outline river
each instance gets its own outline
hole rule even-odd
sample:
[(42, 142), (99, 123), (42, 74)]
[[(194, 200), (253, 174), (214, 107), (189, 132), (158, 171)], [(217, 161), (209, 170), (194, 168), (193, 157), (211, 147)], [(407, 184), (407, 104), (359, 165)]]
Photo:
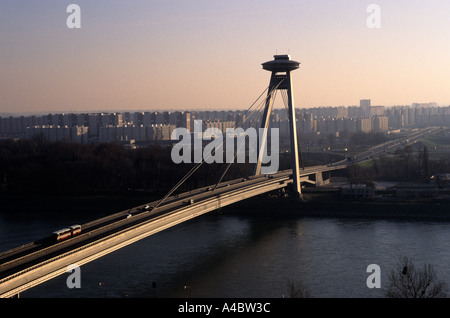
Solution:
[[(432, 263), (439, 279), (450, 283), (450, 221), (441, 220), (387, 219), (380, 218), (310, 217), (302, 215), (276, 213), (276, 206), (271, 214), (246, 213), (245, 208), (239, 206), (220, 213), (211, 213), (151, 236), (81, 267), (81, 288), (69, 289), (65, 283), (70, 273), (58, 277), (21, 294), (21, 298), (68, 298), (127, 297), (131, 298), (154, 297), (274, 298), (289, 297), (288, 282), (305, 285), (311, 297), (362, 298), (384, 297), (389, 271), (395, 268), (400, 258), (407, 255), (418, 266)], [(32, 215), (18, 214), (11, 215), (3, 212), (0, 216), (0, 251), (8, 249), (34, 240), (67, 225), (89, 221), (96, 216), (83, 214), (79, 216), (61, 214), (56, 218), (43, 212), (38, 212)], [(381, 270), (381, 288), (368, 288), (366, 282), (369, 275), (366, 268), (371, 264), (378, 264)]]

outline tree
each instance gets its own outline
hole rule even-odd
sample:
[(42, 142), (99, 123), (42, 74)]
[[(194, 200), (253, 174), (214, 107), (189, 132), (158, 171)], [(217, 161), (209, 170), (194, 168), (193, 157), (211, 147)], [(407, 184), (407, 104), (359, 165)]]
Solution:
[(437, 277), (433, 266), (429, 264), (425, 265), (422, 270), (416, 269), (414, 264), (408, 257), (403, 257), (399, 262), (396, 269), (391, 271), (388, 277), (389, 283), (386, 293), (386, 296), (392, 298), (443, 298), (447, 296), (448, 288), (445, 282), (437, 280)]
[(400, 165), (404, 167), (405, 171), (405, 177), (409, 177), (408, 176), (409, 167), (411, 162), (413, 152), (413, 148), (411, 145), (407, 145), (406, 147), (400, 148), (395, 151), (396, 156), (399, 161)]
[(430, 163), (428, 150), (426, 145), (425, 147), (424, 145), (423, 154), (423, 171), (426, 178), (429, 178), (431, 175)]

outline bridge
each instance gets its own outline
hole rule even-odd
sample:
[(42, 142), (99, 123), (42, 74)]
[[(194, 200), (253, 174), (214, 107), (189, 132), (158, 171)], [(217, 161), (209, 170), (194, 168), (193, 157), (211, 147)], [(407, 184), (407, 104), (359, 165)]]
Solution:
[[(186, 177), (161, 199), (104, 217), (82, 225), (80, 233), (70, 233), (71, 237), (59, 241), (52, 236), (0, 253), (0, 298), (14, 297), (35, 286), (67, 272), (71, 265), (81, 266), (142, 239), (186, 221), (237, 202), (270, 192), (288, 189), (291, 196), (301, 197), (301, 184), (311, 184), (318, 187), (329, 182), (329, 175), (332, 171), (344, 169), (351, 165), (376, 158), (399, 147), (413, 143), (428, 134), (440, 132), (440, 128), (431, 128), (420, 130), (404, 139), (391, 141), (367, 150), (359, 154), (331, 164), (299, 168), (299, 154), (296, 137), (295, 116), (292, 93), (292, 84), (290, 80), (290, 71), (298, 68), (299, 63), (292, 61), (286, 56), (276, 56), (274, 61), (263, 64), (264, 69), (273, 72), (268, 93), (263, 105), (264, 113), (261, 123), (261, 128), (267, 128), (268, 120), (273, 102), (273, 92), (279, 89), (286, 90), (291, 124), (291, 137), (292, 169), (269, 174), (261, 174), (261, 156), (256, 164), (253, 175), (222, 183), (222, 176), (217, 184), (182, 193), (174, 194)], [(264, 143), (260, 143), (259, 154), (263, 151)], [(189, 174), (194, 173), (196, 165)]]

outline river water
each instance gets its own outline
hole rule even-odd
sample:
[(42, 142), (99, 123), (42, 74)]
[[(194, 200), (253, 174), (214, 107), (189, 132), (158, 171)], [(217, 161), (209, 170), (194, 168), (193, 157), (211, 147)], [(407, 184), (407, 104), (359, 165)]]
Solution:
[[(363, 298), (384, 297), (388, 272), (396, 267), (400, 257), (407, 256), (418, 266), (432, 263), (439, 279), (450, 283), (450, 221), (396, 220), (365, 218), (313, 217), (268, 213), (264, 214), (246, 213), (238, 207), (221, 213), (211, 213), (151, 236), (81, 267), (81, 288), (69, 289), (65, 283), (71, 273), (56, 278), (21, 294), (22, 298), (39, 297), (49, 298), (66, 297), (128, 297), (132, 298), (153, 297), (171, 297), (270, 298), (289, 297), (288, 282), (296, 284), (302, 283), (313, 297)], [(75, 223), (82, 223), (97, 217), (92, 215), (54, 217), (41, 212), (32, 216), (0, 213), (0, 251), (8, 249), (40, 238), (61, 227)], [(369, 275), (366, 268), (371, 264), (378, 264), (381, 270), (381, 288), (368, 289), (366, 282)]]

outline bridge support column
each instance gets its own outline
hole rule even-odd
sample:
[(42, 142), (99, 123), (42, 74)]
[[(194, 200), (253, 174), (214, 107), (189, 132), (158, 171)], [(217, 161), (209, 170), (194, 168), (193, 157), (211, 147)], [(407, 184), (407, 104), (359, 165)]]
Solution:
[(293, 94), (293, 87), (291, 79), (291, 71), (299, 68), (300, 63), (290, 60), (290, 55), (275, 55), (273, 61), (270, 61), (263, 64), (263, 69), (267, 70), (272, 72), (266, 103), (261, 125), (264, 130), (264, 134), (261, 140), (258, 151), (258, 160), (255, 166), (254, 175), (259, 175), (261, 172), (261, 168), (262, 158), (267, 138), (267, 133), (274, 100), (274, 94), (275, 90), (286, 90), (288, 99), (288, 107), (290, 127), (290, 142), (292, 158), (292, 165), (293, 181), (294, 195), (301, 197), (301, 188), (299, 166), (299, 158), (297, 134), (296, 124), (295, 109)]
[(319, 186), (323, 185), (323, 177), (322, 172), (317, 172), (315, 175), (315, 186), (317, 187), (321, 187)]
[(323, 173), (321, 172), (317, 172), (315, 175), (315, 184), (316, 188), (330, 183), (330, 178), (324, 178)]

